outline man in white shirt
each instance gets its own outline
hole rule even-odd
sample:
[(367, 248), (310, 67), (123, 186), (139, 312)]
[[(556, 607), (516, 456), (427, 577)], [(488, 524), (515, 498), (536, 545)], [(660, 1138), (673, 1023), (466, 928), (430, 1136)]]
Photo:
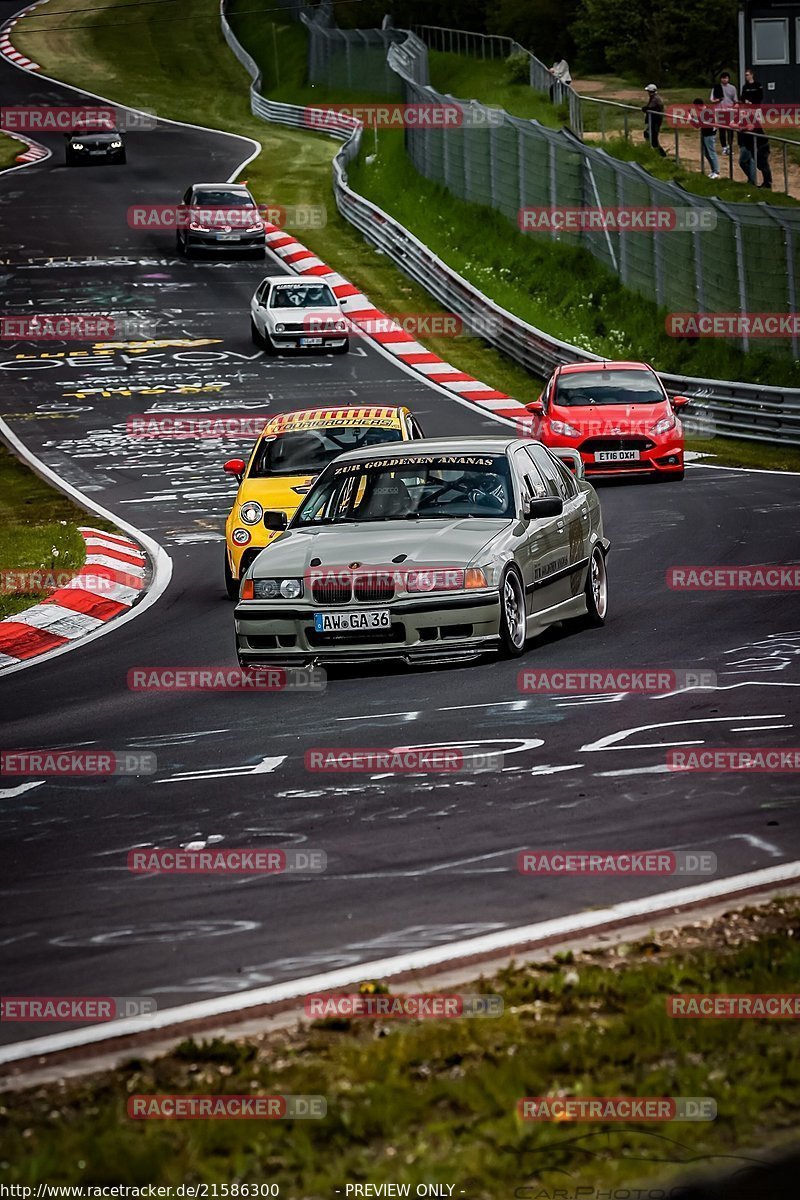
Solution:
[[(719, 82), (714, 84), (709, 97), (710, 103), (722, 109), (729, 109), (734, 107), (738, 102), (737, 88), (731, 82), (728, 71), (721, 73)], [(723, 155), (729, 155), (731, 146), (733, 142), (733, 130), (721, 122), (719, 128), (721, 149)]]

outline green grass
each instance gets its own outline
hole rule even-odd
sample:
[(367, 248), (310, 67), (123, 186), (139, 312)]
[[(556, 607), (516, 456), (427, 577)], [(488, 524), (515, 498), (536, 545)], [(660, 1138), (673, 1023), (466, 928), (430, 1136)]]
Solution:
[[(47, 571), (72, 571), (80, 568), (85, 559), (85, 544), (77, 526), (87, 524), (87, 514), (68, 499), (45, 483), (0, 444), (0, 572)], [(48, 592), (39, 590), (8, 591), (4, 580), (0, 585), (0, 618), (7, 617), (42, 599)], [(98, 523), (92, 517), (90, 522), (94, 527)]]
[[(666, 996), (680, 992), (793, 993), (800, 970), (800, 900), (793, 898), (618, 947), (557, 954), (550, 962), (508, 970), (459, 990), (502, 995), (505, 1011), (498, 1018), (418, 1021), (337, 1020), (250, 1039), (186, 1043), (154, 1062), (134, 1058), (117, 1070), (0, 1096), (0, 1184), (172, 1184), (195, 1182), (273, 1182), (286, 1194), (317, 1200), (348, 1183), (432, 1183), (451, 1183), (475, 1200), (500, 1200), (524, 1186), (545, 1197), (555, 1188), (600, 1188), (670, 1184), (683, 1173), (679, 1163), (735, 1170), (750, 1147), (758, 1159), (792, 1139), (800, 1113), (800, 1022), (788, 1020), (674, 1020), (666, 1013)], [(560, 1094), (571, 1096), (712, 1096), (719, 1107), (716, 1121), (663, 1126), (521, 1123), (515, 1113), (519, 1098)], [(140, 1094), (312, 1094), (326, 1097), (327, 1117), (312, 1121), (130, 1121), (125, 1114), (128, 1096)]]
[(450, 94), (457, 98), (476, 99), (495, 108), (503, 108), (513, 115), (537, 121), (552, 128), (560, 128), (567, 123), (568, 113), (550, 103), (547, 97), (531, 88), (527, 83), (513, 82), (503, 60), (484, 60), (451, 53), (429, 51), (429, 62), (431, 84), (438, 92)]
[(20, 142), (0, 132), (0, 171), (16, 165), (16, 159), (18, 155), (24, 152), (25, 148)]
[[(217, 0), (196, 0), (192, 22), (175, 25), (180, 36), (173, 45), (168, 35), (173, 25), (157, 23), (152, 9), (143, 9), (125, 29), (125, 56), (119, 54), (120, 30), (83, 10), (68, 19), (69, 33), (25, 33), (28, 26), (44, 24), (24, 17), (14, 32), (21, 49), (43, 64), (47, 72), (125, 102), (154, 108), (163, 115), (245, 133), (260, 142), (264, 151), (245, 171), (248, 182), (261, 202), (326, 204), (328, 213), (327, 227), (298, 234), (317, 254), (353, 281), (385, 312), (442, 312), (430, 296), (377, 253), (339, 215), (331, 199), (330, 162), (339, 146), (324, 136), (267, 125), (249, 114), (246, 74), (229, 51), (219, 30)], [(726, 346), (701, 342), (693, 350), (653, 331), (659, 322), (654, 306), (628, 293), (586, 253), (529, 241), (498, 214), (462, 203), (420, 177), (409, 187), (410, 172), (398, 133), (381, 133), (381, 158), (371, 167), (356, 164), (350, 178), (500, 303), (558, 337), (613, 355), (636, 353), (665, 370), (724, 378), (773, 379), (780, 384), (800, 383), (800, 370), (757, 355), (745, 358)], [(256, 0), (237, 0), (232, 9), (233, 27), (265, 68), (265, 92), (295, 103), (332, 101), (307, 84), (301, 30), (295, 24), (277, 24), (277, 82), (272, 28), (255, 12), (237, 16), (237, 9), (256, 8)], [(466, 372), (524, 401), (537, 395), (542, 382), (476, 338), (422, 338), (425, 345)], [(697, 448), (714, 452), (720, 464), (745, 465), (800, 467), (799, 453), (718, 438)], [(84, 0), (59, 0), (58, 9), (86, 9)]]

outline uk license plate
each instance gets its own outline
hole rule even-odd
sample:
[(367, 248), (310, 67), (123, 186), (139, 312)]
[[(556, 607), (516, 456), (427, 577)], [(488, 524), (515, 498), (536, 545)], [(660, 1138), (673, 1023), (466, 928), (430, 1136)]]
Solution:
[(641, 453), (637, 450), (622, 450), (612, 451), (596, 451), (594, 457), (595, 462), (615, 462), (638, 461)]
[(308, 337), (300, 339), (300, 346), (318, 346), (322, 345), (323, 341), (322, 337)]
[(390, 628), (391, 624), (390, 610), (378, 610), (314, 613), (314, 628), (317, 633), (327, 633), (357, 631), (365, 631)]

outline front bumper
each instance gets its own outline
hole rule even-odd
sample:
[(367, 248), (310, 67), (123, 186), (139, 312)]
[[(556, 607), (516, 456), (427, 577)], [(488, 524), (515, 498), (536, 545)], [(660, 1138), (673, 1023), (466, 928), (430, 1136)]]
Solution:
[[(619, 439), (606, 438), (600, 439), (569, 440), (565, 438), (548, 439), (545, 444), (554, 449), (568, 449), (579, 452), (584, 466), (586, 478), (643, 476), (651, 477), (681, 473), (684, 468), (684, 449), (682, 440), (673, 438), (657, 442), (650, 438), (636, 438), (629, 440), (623, 437)], [(625, 461), (598, 462), (594, 456), (598, 450), (602, 451), (623, 452), (633, 450), (639, 454), (638, 458)]]
[(222, 250), (263, 250), (266, 244), (264, 232), (256, 233), (237, 232), (223, 235), (211, 231), (205, 232), (187, 230), (185, 236), (185, 246), (190, 249), (215, 251)]
[[(498, 648), (500, 627), (500, 600), (498, 592), (483, 592), (469, 595), (406, 598), (382, 604), (347, 604), (333, 607), (308, 601), (240, 601), (234, 611), (238, 659), (243, 667), (261, 664), (305, 666), (314, 663), (352, 663), (387, 660), (440, 662), (471, 659)], [(314, 613), (328, 611), (360, 611), (387, 607), (391, 615), (391, 628), (378, 631), (352, 631), (323, 634), (314, 631)]]
[(78, 150), (71, 147), (67, 151), (67, 157), (73, 160), (88, 163), (116, 163), (121, 162), (125, 154), (124, 147), (119, 149), (109, 150), (104, 149), (98, 150), (88, 150), (90, 149)]
[[(336, 348), (341, 348), (349, 342), (349, 334), (340, 334), (336, 336), (316, 334), (307, 330), (298, 332), (292, 331), (277, 332), (271, 330), (267, 327), (266, 332), (275, 348), (281, 350), (317, 350)], [(317, 343), (308, 345), (300, 343), (312, 339)]]

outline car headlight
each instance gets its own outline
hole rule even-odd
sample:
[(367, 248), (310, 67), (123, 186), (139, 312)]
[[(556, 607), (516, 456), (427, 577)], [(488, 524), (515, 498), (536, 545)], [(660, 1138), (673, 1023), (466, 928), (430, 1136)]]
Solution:
[(194, 220), (191, 220), (189, 226), (190, 230), (194, 231), (198, 231), (207, 232), (209, 228), (202, 223)]
[(110, 144), (111, 148), (119, 148), (122, 146), (122, 142), (118, 140), (116, 141), (112, 141)]
[(285, 330), (285, 325), (282, 323), (277, 323), (275, 326), (275, 331), (278, 332), (284, 332)]
[(343, 332), (347, 330), (347, 322), (343, 320), (339, 320), (334, 323), (334, 329), (337, 331)]
[(85, 148), (83, 143), (77, 142), (72, 142), (72, 148), (78, 150), (82, 150)]
[(558, 420), (550, 420), (550, 429), (557, 435), (571, 437), (581, 437), (580, 431), (568, 423)]
[(303, 593), (303, 580), (294, 578), (284, 579), (261, 579), (257, 578), (253, 580), (254, 590), (254, 599), (276, 599), (280, 597), (287, 599), (299, 599)]
[(262, 221), (258, 221), (246, 227), (246, 232), (250, 233), (261, 232), (264, 230), (264, 225)]
[(259, 523), (263, 517), (263, 510), (261, 505), (254, 501), (248, 501), (240, 507), (240, 519), (248, 525), (253, 525)]
[(232, 540), (236, 545), (241, 546), (247, 545), (251, 539), (251, 534), (247, 529), (237, 528), (231, 533)]
[(649, 432), (656, 435), (666, 433), (675, 428), (677, 422), (674, 413), (670, 413), (659, 420), (652, 428)]
[(406, 591), (410, 593), (447, 591), (452, 590), (463, 590), (465, 585), (465, 573), (464, 569), (451, 568), (453, 569), (437, 569), (429, 570), (421, 569), (408, 571), (405, 582)]

